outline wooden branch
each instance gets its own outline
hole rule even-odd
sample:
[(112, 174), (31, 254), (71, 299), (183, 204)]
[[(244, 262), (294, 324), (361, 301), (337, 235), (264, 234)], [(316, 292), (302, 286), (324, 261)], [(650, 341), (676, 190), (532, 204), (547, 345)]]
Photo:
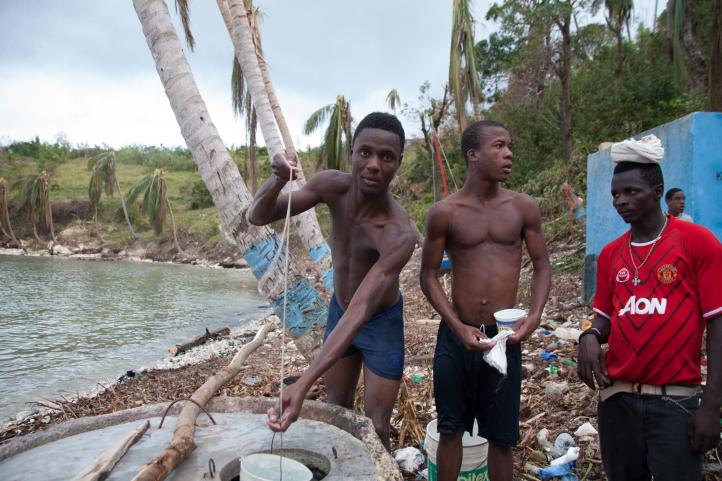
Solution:
[(72, 481), (101, 481), (106, 479), (110, 474), (115, 466), (133, 444), (139, 440), (147, 430), (150, 424), (147, 420), (137, 428), (128, 436), (118, 444), (113, 446), (104, 452), (89, 466), (79, 474), (74, 477)]
[[(196, 404), (188, 403), (179, 414), (171, 443), (160, 455), (142, 467), (141, 471), (132, 481), (160, 481), (164, 479), (196, 448), (193, 439), (196, 418), (200, 410)], [(229, 364), (212, 376), (200, 387), (199, 387), (190, 398), (201, 406), (205, 406), (215, 393), (239, 373), (241, 368), (247, 357), (261, 345), (266, 335), (273, 327), (272, 322), (267, 322), (259, 330), (253, 340), (242, 347)]]
[(434, 358), (434, 354), (428, 354), (426, 355), (417, 355), (408, 357), (405, 362), (406, 365), (420, 365), (432, 362)]
[(206, 327), (206, 333), (185, 344), (176, 345), (169, 347), (169, 351), (174, 357), (192, 348), (202, 344), (210, 340), (230, 334), (230, 327), (225, 327), (212, 332), (210, 332)]

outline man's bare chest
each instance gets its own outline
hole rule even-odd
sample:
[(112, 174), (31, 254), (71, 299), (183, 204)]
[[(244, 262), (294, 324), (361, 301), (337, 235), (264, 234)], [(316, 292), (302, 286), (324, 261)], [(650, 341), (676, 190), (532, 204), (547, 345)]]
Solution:
[(520, 213), (508, 208), (495, 209), (489, 207), (475, 211), (467, 208), (460, 211), (452, 217), (449, 227), (448, 241), (454, 246), (463, 249), (472, 249), (476, 247), (489, 244), (513, 247), (521, 244), (523, 232), (523, 219)]

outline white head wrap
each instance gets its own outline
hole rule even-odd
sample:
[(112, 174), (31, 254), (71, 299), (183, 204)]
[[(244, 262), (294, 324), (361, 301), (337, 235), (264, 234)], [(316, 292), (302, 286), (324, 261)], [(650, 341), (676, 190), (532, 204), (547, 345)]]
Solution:
[(613, 144), (611, 148), (611, 157), (614, 164), (621, 162), (631, 162), (649, 164), (659, 164), (664, 155), (664, 149), (659, 138), (652, 134), (646, 136), (639, 140), (629, 139)]

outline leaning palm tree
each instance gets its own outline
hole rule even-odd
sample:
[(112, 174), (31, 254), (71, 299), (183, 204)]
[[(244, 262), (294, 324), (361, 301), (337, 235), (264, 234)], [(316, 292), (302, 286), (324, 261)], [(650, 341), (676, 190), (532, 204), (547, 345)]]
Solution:
[[(239, 65), (239, 81), (243, 81), (249, 94), (248, 100), (253, 104), (251, 123), (258, 122), (271, 157), (284, 150), (288, 153), (296, 153), (292, 137), (270, 78), (262, 47), (258, 20), (260, 16), (250, 0), (216, 0), (234, 46), (235, 55)], [(315, 210), (311, 209), (291, 218), (301, 241), (313, 262), (314, 271), (323, 282), (327, 292), (333, 291), (333, 278), (330, 251), (320, 228)], [(299, 161), (296, 181), (288, 183), (283, 192), (304, 186), (306, 182), (301, 163)], [(251, 132), (255, 134), (255, 129), (251, 128)], [(252, 118), (255, 111), (256, 119)]]
[(386, 98), (386, 102), (393, 111), (395, 116), (397, 108), (401, 105), (400, 97), (398, 93), (397, 89), (393, 88), (389, 93)]
[(10, 222), (8, 207), (8, 201), (7, 192), (8, 186), (6, 181), (4, 178), (0, 178), (0, 229), (6, 237), (9, 237), (19, 248), (21, 246), (15, 235)]
[[(224, 232), (231, 236), (244, 256), (256, 278), (268, 277), (270, 282), (261, 288), (278, 314), (283, 314), (284, 274), (282, 263), (269, 262), (281, 242), (277, 233), (268, 226), (258, 227), (248, 223), (246, 213), (251, 203), (251, 195), (217, 131), (193, 77), (166, 4), (163, 0), (132, 0), (149, 49), (153, 57), (158, 74), (184, 138), (192, 153), (200, 174), (217, 207)], [(291, 262), (288, 273), (287, 292), (293, 304), (303, 309), (291, 309), (286, 318), (287, 330), (296, 337), (311, 331), (316, 325), (324, 325), (327, 314), (326, 303), (314, 285)], [(251, 35), (245, 28), (247, 35), (241, 43), (243, 49), (240, 62), (252, 88), (254, 103), (259, 113), (259, 122), (270, 153), (281, 152), (282, 148), (265, 129), (275, 129), (273, 125), (266, 125), (265, 109), (270, 110), (268, 99), (255, 94), (263, 89), (262, 79), (246, 66), (257, 60), (253, 47), (247, 40)], [(179, 445), (174, 443), (172, 453), (164, 458), (145, 465), (142, 473), (136, 476), (136, 480), (162, 480), (193, 448), (192, 443)], [(245, 8), (240, 8), (238, 15), (245, 19)], [(299, 347), (304, 354), (311, 352)]]
[(304, 124), (304, 133), (308, 135), (319, 129), (328, 118), (329, 120), (321, 147), (321, 158), (325, 168), (332, 169), (345, 170), (348, 166), (351, 143), (351, 127), (352, 119), (349, 102), (341, 95), (337, 95), (336, 102), (322, 107), (313, 113)]
[(42, 242), (37, 232), (37, 225), (39, 220), (50, 232), (52, 240), (56, 240), (53, 223), (51, 201), (49, 191), (49, 174), (45, 171), (41, 171), (39, 175), (33, 175), (20, 179), (11, 186), (17, 193), (17, 202), (27, 211), (28, 221), (31, 225), (33, 230), (33, 235), (38, 242)]
[(616, 37), (617, 45), (617, 55), (614, 74), (614, 92), (618, 98), (621, 94), (621, 76), (622, 68), (625, 57), (623, 42), (623, 29), (628, 26), (630, 20), (633, 7), (633, 0), (593, 0), (592, 5), (592, 9), (595, 13), (603, 4), (607, 11), (605, 19), (608, 27)]
[(89, 183), (89, 196), (95, 224), (96, 232), (99, 232), (97, 219), (97, 215), (101, 200), (101, 196), (104, 191), (107, 196), (114, 196), (114, 188), (117, 188), (119, 195), (121, 204), (125, 219), (132, 237), (137, 238), (129, 218), (124, 197), (117, 178), (116, 171), (116, 157), (115, 152), (111, 150), (100, 154), (88, 160), (88, 167), (91, 171), (91, 177)]
[(178, 242), (176, 227), (171, 205), (167, 195), (167, 184), (165, 180), (165, 172), (160, 169), (155, 169), (154, 172), (143, 177), (131, 187), (128, 193), (128, 198), (131, 203), (135, 203), (142, 194), (142, 200), (140, 206), (141, 213), (147, 215), (150, 221), (156, 235), (161, 235), (165, 223), (166, 213), (170, 214), (174, 244), (177, 251), (181, 253), (183, 252)]
[(449, 69), (449, 86), (454, 102), (460, 130), (464, 130), (467, 124), (465, 107), (467, 100), (471, 102), (474, 112), (474, 120), (481, 120), (480, 104), (481, 94), (475, 58), (474, 21), (471, 12), (471, 0), (453, 0), (452, 32)]

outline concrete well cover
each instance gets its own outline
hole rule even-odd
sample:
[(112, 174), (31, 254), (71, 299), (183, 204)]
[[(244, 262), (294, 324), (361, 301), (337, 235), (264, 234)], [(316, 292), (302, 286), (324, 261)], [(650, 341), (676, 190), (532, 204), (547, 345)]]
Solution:
[[(105, 451), (119, 442), (146, 419), (150, 420), (151, 426), (144, 436), (124, 455), (107, 480), (131, 480), (143, 465), (160, 453), (170, 443), (175, 425), (175, 415), (179, 410), (174, 406), (162, 429), (157, 429), (161, 415), (167, 404), (158, 404), (91, 418), (83, 418), (63, 423), (47, 431), (26, 436), (0, 447), (0, 479), (5, 481), (56, 480), (71, 479)], [(402, 480), (396, 464), (384, 450), (367, 419), (341, 408), (318, 402), (307, 402), (301, 418), (284, 434), (282, 442), (284, 449), (304, 449), (324, 456), (330, 463), (331, 468), (324, 480)], [(216, 398), (207, 406), (217, 424), (213, 425), (205, 414), (199, 414), (194, 440), (197, 447), (187, 459), (167, 479), (178, 481), (202, 479), (209, 469), (209, 459), (213, 458), (218, 472), (225, 466), (243, 455), (271, 449), (272, 432), (266, 427), (265, 411), (273, 401), (269, 399)], [(274, 449), (281, 448), (281, 436), (275, 435)]]

